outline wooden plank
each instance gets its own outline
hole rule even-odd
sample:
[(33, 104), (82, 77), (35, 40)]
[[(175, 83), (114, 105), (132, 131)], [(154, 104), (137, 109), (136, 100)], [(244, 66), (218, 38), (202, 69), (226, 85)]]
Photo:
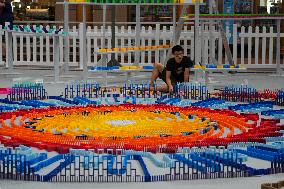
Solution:
[(218, 64), (223, 64), (223, 55), (222, 50), (223, 52), (223, 42), (222, 37), (223, 36), (219, 35), (218, 42)]
[(20, 35), (20, 62), (23, 62), (23, 54), (24, 48), (23, 39), (23, 35)]
[(89, 34), (92, 32), (92, 29), (89, 25), (87, 29), (87, 35), (86, 33), (87, 39), (86, 38), (87, 53), (87, 63), (88, 65), (92, 65), (91, 57), (93, 53), (92, 51), (91, 42), (91, 38)]
[[(140, 36), (141, 42), (141, 46), (145, 46), (145, 37), (144, 36), (146, 32), (146, 30), (145, 26), (142, 26), (141, 31), (141, 38)], [(141, 54), (141, 63), (145, 63), (145, 51), (142, 51)]]
[[(152, 63), (152, 52), (148, 52), (148, 63)], [(148, 42), (147, 46), (152, 46), (152, 37), (150, 37), (148, 38)], [(150, 26), (148, 30), (149, 33), (153, 33), (153, 30), (151, 26)]]
[[(241, 36), (241, 64), (244, 65), (245, 64), (244, 59), (244, 40), (245, 40), (243, 36)], [(244, 34), (245, 32), (245, 28), (243, 25), (241, 28), (241, 34)]]
[(237, 59), (238, 53), (237, 49), (239, 48), (237, 48), (238, 42), (238, 31), (237, 24), (234, 24), (233, 27), (233, 60), (236, 65), (237, 65)]
[[(262, 65), (265, 65), (266, 63), (266, 46), (267, 40), (265, 36), (263, 37), (262, 38)], [(266, 28), (264, 25), (262, 33), (265, 34), (266, 34)]]
[(43, 44), (44, 44), (43, 40), (43, 36), (40, 36), (40, 48), (39, 46), (40, 50), (40, 62), (44, 64), (43, 57)]
[[(274, 38), (271, 36), (269, 39), (269, 64), (272, 65), (273, 63), (273, 50), (274, 52), (273, 47), (273, 42)], [(273, 27), (270, 27), (270, 34), (273, 34)]]
[(248, 63), (249, 65), (252, 64), (252, 38), (250, 34), (252, 34), (252, 28), (253, 27), (249, 26), (248, 31), (249, 36), (248, 39)]
[[(155, 35), (155, 46), (158, 46), (160, 42), (160, 24), (156, 24)], [(159, 62), (159, 55), (160, 53), (157, 49), (155, 52), (155, 62)]]
[(204, 35), (204, 47), (203, 51), (204, 51), (203, 53), (204, 57), (203, 57), (205, 65), (206, 64), (210, 63), (209, 62), (209, 37), (208, 32), (209, 34), (209, 30), (208, 26), (205, 26), (205, 32), (207, 32), (207, 35)]
[[(255, 64), (258, 65), (259, 63), (259, 37), (256, 37), (255, 40), (255, 47), (254, 45), (255, 51)], [(255, 32), (255, 33), (259, 34), (259, 27), (256, 27)]]
[[(131, 36), (129, 35), (127, 43), (127, 47), (131, 47), (132, 46), (131, 41)], [(127, 58), (128, 56), (128, 63), (131, 63), (132, 59), (131, 61), (132, 54), (130, 53), (129, 52)], [(130, 34), (132, 33), (131, 30), (131, 26), (128, 26), (128, 31), (127, 29), (128, 32), (126, 33)]]
[(17, 56), (18, 52), (17, 39), (17, 34), (13, 34), (12, 37), (13, 35), (13, 50), (14, 58), (14, 62), (18, 62)]
[[(124, 26), (122, 26), (121, 29), (121, 35), (122, 33), (121, 42), (121, 47), (125, 47), (125, 36), (124, 38), (125, 34), (125, 30), (126, 31)], [(121, 63), (125, 63), (125, 53), (121, 53)]]

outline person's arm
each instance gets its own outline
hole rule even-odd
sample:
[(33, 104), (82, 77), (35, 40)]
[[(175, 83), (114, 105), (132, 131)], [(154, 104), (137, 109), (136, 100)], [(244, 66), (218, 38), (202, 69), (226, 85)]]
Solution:
[(189, 82), (190, 68), (185, 68), (184, 75), (184, 82)]
[(166, 82), (169, 88), (169, 92), (172, 92), (173, 90), (173, 88), (170, 77), (171, 77), (171, 71), (166, 71)]

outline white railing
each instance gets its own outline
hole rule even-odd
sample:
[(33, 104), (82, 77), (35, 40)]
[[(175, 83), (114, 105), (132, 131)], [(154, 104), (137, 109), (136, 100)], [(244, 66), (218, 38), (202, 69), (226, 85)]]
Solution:
[[(238, 33), (237, 25), (235, 25), (231, 34), (227, 28), (227, 37), (233, 36), (233, 57), (234, 61), (249, 68), (276, 68), (276, 40), (277, 34), (273, 32), (273, 28), (268, 28), (250, 27), (248, 28), (242, 27), (240, 32)], [(13, 33), (13, 65), (20, 65), (54, 66), (54, 37), (50, 35), (35, 36), (31, 34)], [(203, 64), (208, 64), (211, 55), (221, 64), (225, 64), (227, 60), (224, 55), (221, 34), (217, 31), (209, 32), (208, 27), (206, 27), (199, 33), (199, 37), (204, 40), (200, 41), (196, 44), (203, 45), (201, 55)], [(103, 41), (105, 41), (105, 48), (111, 48), (111, 28), (107, 27), (104, 35), (102, 27), (87, 28), (86, 51), (88, 65), (95, 66), (102, 56), (93, 52), (102, 46)], [(161, 27), (158, 23), (155, 28), (149, 27), (143, 27), (140, 35), (141, 39), (141, 46), (149, 46), (166, 44), (170, 44), (173, 34), (173, 28), (166, 29), (166, 26)], [(81, 53), (80, 52), (80, 44), (79, 29), (76, 27), (72, 27), (69, 32), (70, 45), (69, 52), (69, 64), (75, 66), (79, 66)], [(122, 27), (116, 27), (116, 47), (124, 47), (135, 46), (135, 27)], [(194, 40), (194, 27), (189, 28), (185, 26), (181, 34), (180, 43), (185, 49), (185, 54), (194, 59), (194, 51), (195, 47)], [(166, 52), (161, 55), (159, 50), (151, 52), (144, 51), (140, 53), (141, 57), (140, 62), (144, 63), (163, 62), (166, 57)], [(134, 63), (134, 53), (130, 52), (120, 53), (115, 54), (116, 59), (123, 63)], [(0, 65), (6, 64), (3, 61), (2, 50), (4, 45), (3, 41), (8, 39), (5, 32), (0, 32)], [(61, 36), (59, 39), (60, 55), (60, 63), (64, 63), (64, 40)], [(209, 45), (211, 40), (216, 43), (211, 46)], [(283, 64), (283, 57), (281, 57), (281, 64)], [(284, 38), (284, 32), (280, 36)], [(110, 55), (107, 56), (110, 60)]]
[[(12, 34), (13, 40), (13, 65), (25, 65), (48, 66), (53, 66), (54, 62), (54, 37), (51, 35), (36, 35), (24, 33), (14, 33)], [(60, 49), (62, 49), (60, 53), (60, 57), (63, 57), (63, 37), (59, 37), (60, 39)], [(63, 59), (61, 59), (61, 62), (63, 62)], [(47, 25), (47, 29), (49, 28)]]
[[(274, 33), (273, 28), (273, 27), (268, 28), (264, 27), (260, 28), (261, 27), (255, 27), (254, 30), (251, 26), (247, 28), (243, 27), (242, 26), (239, 36), (239, 38), (241, 42), (241, 52), (234, 52), (234, 55), (238, 53), (241, 53), (241, 59), (240, 64), (242, 65), (246, 65), (247, 67), (258, 68), (275, 68), (276, 66), (276, 51), (277, 51), (276, 47), (277, 33)], [(245, 57), (245, 44), (247, 41), (247, 57)], [(280, 36), (282, 38), (284, 37), (284, 33), (281, 33)], [(282, 66), (284, 65), (283, 60), (283, 56), (281, 62)], [(254, 59), (253, 60), (252, 55), (254, 55)], [(261, 28), (262, 32), (259, 32)], [(253, 52), (253, 48), (254, 46), (254, 50)]]
[(2, 67), (5, 63), (3, 59), (3, 56), (5, 55), (2, 55), (7, 53), (5, 52), (3, 52), (7, 50), (6, 49), (4, 46), (5, 45), (4, 41), (5, 37), (5, 33), (2, 31), (0, 31), (0, 64)]

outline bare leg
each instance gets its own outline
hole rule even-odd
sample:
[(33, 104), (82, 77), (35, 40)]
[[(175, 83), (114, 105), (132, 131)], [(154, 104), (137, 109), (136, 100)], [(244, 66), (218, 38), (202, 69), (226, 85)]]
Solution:
[(152, 73), (150, 85), (153, 87), (154, 86), (154, 82), (155, 82), (159, 75), (160, 72), (161, 74), (164, 68), (164, 66), (160, 63), (154, 63), (154, 67)]
[(164, 69), (164, 66), (160, 63), (154, 63), (154, 66), (151, 78), (150, 89), (151, 91), (155, 91), (155, 90), (160, 92), (167, 93), (169, 90), (167, 85), (166, 84), (162, 86), (160, 86), (155, 89), (154, 87), (154, 83), (158, 77), (160, 72), (161, 74)]
[(159, 86), (155, 88), (156, 87), (150, 86), (150, 90), (149, 88), (146, 90), (154, 91), (158, 92), (167, 93), (169, 92), (169, 88), (168, 87), (166, 83), (165, 85)]
[[(157, 87), (156, 90), (157, 91), (165, 93), (168, 93), (169, 91), (168, 85), (165, 84), (165, 85)], [(154, 91), (154, 89), (150, 89), (153, 91)]]

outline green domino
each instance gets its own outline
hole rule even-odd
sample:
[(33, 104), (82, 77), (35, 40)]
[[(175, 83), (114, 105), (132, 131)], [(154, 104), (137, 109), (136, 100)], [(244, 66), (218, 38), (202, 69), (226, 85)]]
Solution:
[(64, 36), (67, 36), (68, 34), (68, 32), (62, 32), (63, 37)]
[(19, 30), (17, 26), (13, 26), (13, 30), (16, 31), (18, 31)]
[(38, 27), (36, 29), (37, 34), (38, 33), (42, 33), (42, 29)]
[(50, 33), (54, 33), (55, 29), (49, 29), (48, 33), (49, 32)]
[(36, 33), (40, 33), (40, 29), (37, 25), (36, 28)]
[(24, 26), (24, 31), (26, 32), (30, 32), (30, 29), (26, 26)]

